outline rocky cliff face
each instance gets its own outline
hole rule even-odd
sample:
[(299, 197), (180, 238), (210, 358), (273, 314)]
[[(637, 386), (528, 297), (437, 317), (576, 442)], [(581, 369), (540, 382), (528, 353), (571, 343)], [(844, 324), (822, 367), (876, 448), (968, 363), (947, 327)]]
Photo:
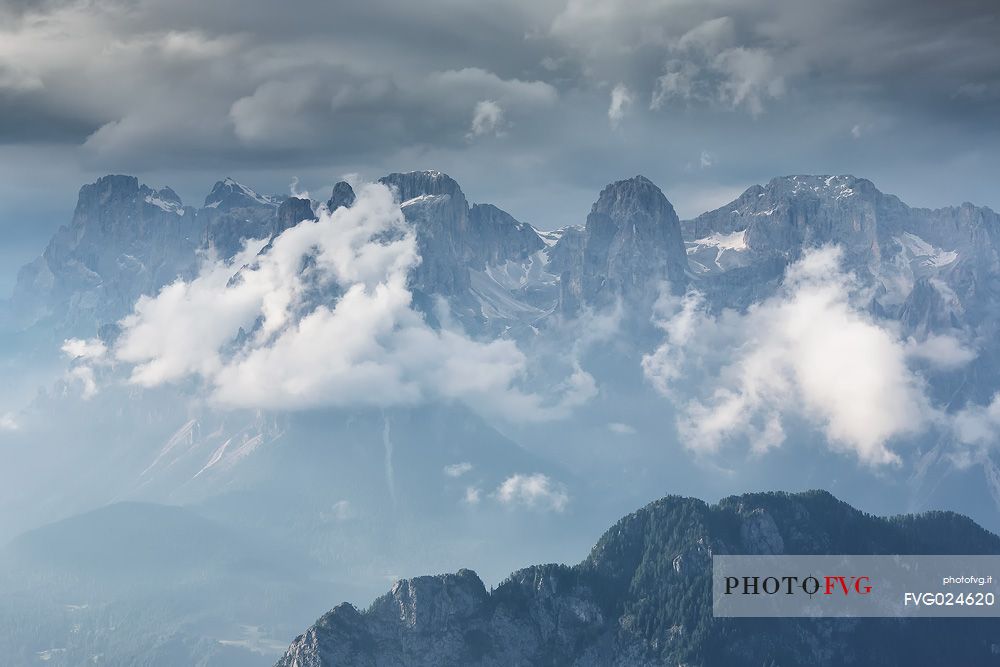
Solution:
[(125, 316), (140, 295), (150, 293), (170, 281), (193, 270), (204, 227), (193, 208), (183, 206), (176, 194), (168, 188), (156, 191), (127, 176), (107, 176), (81, 189), (77, 206), (71, 223), (59, 229), (41, 256), (20, 271), (13, 299), (14, 310), (19, 320), (28, 323), (51, 318), (63, 323), (71, 330), (89, 326), (96, 319)]
[(482, 268), (489, 265), (498, 265), (508, 261), (519, 261), (544, 248), (545, 244), (535, 229), (529, 225), (518, 221), (506, 212), (491, 204), (474, 204), (469, 211), (471, 237), (466, 244), (466, 254), (470, 258), (473, 268)]
[(239, 251), (246, 239), (264, 239), (269, 238), (279, 231), (276, 216), (281, 202), (278, 198), (261, 195), (246, 187), (228, 178), (223, 181), (217, 182), (207, 197), (199, 215), (204, 221), (206, 229), (206, 243), (214, 248), (219, 257), (229, 259)]
[(469, 232), (468, 205), (464, 195), (456, 182), (441, 172), (411, 172), (404, 174), (391, 174), (379, 180), (396, 191), (405, 219), (415, 227), (421, 263), (414, 271), (411, 280), (412, 284), (422, 292), (455, 295), (467, 290), (469, 286), (468, 266), (463, 262), (465, 242)]
[[(687, 261), (678, 218), (671, 204), (654, 184), (641, 175), (630, 179), (616, 182), (602, 190), (587, 219), (579, 249), (564, 268), (568, 284), (564, 288), (564, 303), (571, 304), (578, 302), (596, 306), (606, 306), (618, 298), (651, 302), (664, 282), (676, 293), (683, 292), (687, 282)], [(576, 239), (564, 236), (557, 245), (572, 243)]]
[(311, 220), (316, 220), (317, 216), (314, 212), (312, 202), (307, 199), (296, 197), (288, 197), (278, 208), (276, 214), (277, 220), (271, 235), (277, 235), (284, 231), (297, 225), (302, 221)]
[(1000, 650), (1000, 629), (994, 623), (974, 621), (950, 628), (948, 633), (928, 633), (926, 622), (871, 619), (862, 624), (850, 619), (714, 619), (711, 612), (711, 554), (938, 553), (1000, 554), (1000, 539), (959, 515), (938, 513), (885, 519), (864, 514), (821, 491), (799, 494), (753, 494), (729, 498), (713, 506), (691, 499), (668, 497), (622, 519), (601, 538), (587, 559), (577, 566), (544, 565), (521, 569), (489, 593), (472, 571), (401, 581), (363, 613), (346, 603), (335, 608), (294, 641), (277, 667), (508, 665), (653, 665), (872, 664), (889, 665), (926, 664), (929, 656), (948, 656), (950, 664), (988, 664)]
[[(920, 292), (929, 285), (946, 299), (956, 301), (947, 308), (967, 311), (974, 322), (986, 317), (975, 304), (997, 303), (997, 276), (1000, 269), (1000, 216), (991, 210), (970, 205), (935, 210), (911, 208), (893, 196), (880, 192), (870, 181), (850, 176), (792, 176), (774, 179), (765, 186), (753, 186), (733, 202), (685, 223), (684, 234), (692, 270), (721, 305), (744, 307), (760, 295), (759, 287), (777, 282), (788, 263), (798, 258), (805, 249), (834, 243), (844, 249), (845, 266), (869, 286), (881, 312), (896, 319), (911, 295), (926, 306), (929, 295)], [(925, 313), (925, 324), (950, 326), (951, 312)], [(741, 275), (742, 289), (733, 284), (732, 277)]]
[(333, 211), (339, 208), (352, 206), (356, 200), (356, 196), (352, 187), (347, 182), (341, 181), (334, 185), (331, 196), (327, 203), (328, 210)]
[(422, 262), (415, 272), (413, 283), (417, 288), (429, 293), (457, 295), (470, 289), (469, 269), (481, 270), (490, 265), (501, 265), (509, 261), (522, 261), (545, 246), (537, 231), (529, 225), (519, 222), (503, 210), (488, 204), (477, 204), (470, 207), (459, 185), (448, 175), (435, 171), (390, 174), (379, 180), (397, 192), (405, 217), (415, 225)]

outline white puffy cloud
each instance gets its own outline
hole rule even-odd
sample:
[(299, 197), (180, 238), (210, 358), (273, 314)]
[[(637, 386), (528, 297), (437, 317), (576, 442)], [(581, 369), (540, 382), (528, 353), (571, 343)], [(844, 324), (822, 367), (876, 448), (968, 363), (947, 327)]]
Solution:
[(521, 506), (535, 509), (559, 512), (564, 511), (569, 502), (569, 497), (564, 487), (546, 475), (541, 473), (516, 474), (509, 477), (500, 484), (495, 493), (497, 500), (503, 504), (511, 506)]
[[(225, 407), (295, 409), (332, 405), (408, 406), (426, 400), (462, 401), (482, 413), (519, 421), (561, 418), (596, 393), (593, 378), (577, 366), (545, 396), (523, 388), (528, 361), (512, 340), (475, 341), (455, 328), (432, 329), (412, 306), (407, 275), (419, 263), (415, 235), (387, 187), (373, 184), (359, 186), (356, 204), (333, 212), (321, 211), (318, 221), (304, 221), (279, 235), (263, 251), (264, 241), (250, 242), (230, 263), (208, 257), (196, 278), (167, 285), (156, 296), (140, 298), (131, 314), (122, 320), (122, 333), (114, 350), (114, 358), (131, 366), (130, 382), (147, 388), (192, 377), (201, 379), (213, 401)], [(72, 342), (72, 349), (84, 349), (80, 342)]]
[(809, 252), (788, 270), (780, 292), (742, 314), (728, 311), (716, 316), (707, 312), (699, 294), (689, 294), (679, 301), (664, 299), (658, 323), (665, 335), (664, 343), (642, 360), (645, 376), (658, 391), (679, 403), (678, 429), (686, 446), (701, 452), (717, 452), (725, 442), (746, 440), (755, 452), (763, 452), (784, 442), (786, 418), (795, 414), (821, 431), (833, 448), (854, 453), (861, 461), (873, 465), (893, 463), (900, 460), (889, 444), (895, 438), (922, 431), (936, 414), (924, 392), (923, 380), (909, 367), (907, 344), (852, 305), (851, 298), (856, 285), (852, 276), (840, 270), (840, 248), (827, 247)]
[(0, 431), (16, 431), (20, 429), (20, 425), (14, 415), (10, 413), (3, 414), (0, 414)]
[(107, 352), (106, 346), (100, 340), (92, 339), (87, 340), (79, 339), (66, 339), (61, 347), (61, 351), (69, 358), (90, 361), (98, 360), (104, 358)]
[(467, 462), (460, 462), (458, 463), (446, 465), (443, 469), (444, 474), (449, 477), (455, 478), (460, 477), (472, 470), (473, 467), (471, 463)]
[(94, 367), (88, 365), (78, 365), (70, 369), (67, 373), (67, 379), (72, 383), (80, 385), (81, 396), (85, 401), (96, 396), (99, 390), (95, 375)]
[(466, 488), (463, 500), (464, 503), (470, 505), (477, 505), (480, 503), (482, 494), (480, 489), (474, 486), (470, 486)]
[(608, 117), (612, 127), (617, 129), (633, 102), (632, 92), (623, 84), (619, 83), (611, 90), (610, 103), (608, 110)]
[(333, 504), (329, 511), (323, 512), (320, 516), (329, 521), (342, 522), (357, 518), (358, 514), (353, 505), (347, 499), (342, 499)]
[(620, 422), (612, 422), (608, 424), (609, 431), (619, 435), (633, 435), (637, 432), (635, 428), (628, 424)]
[(471, 125), (467, 135), (469, 139), (485, 135), (501, 136), (504, 132), (504, 112), (502, 107), (496, 102), (492, 100), (484, 100), (477, 102), (474, 110)]
[(923, 360), (933, 367), (940, 370), (952, 370), (963, 367), (977, 357), (977, 352), (964, 344), (959, 339), (949, 335), (932, 334), (920, 341), (911, 338), (907, 343), (907, 352), (911, 357)]
[(62, 353), (71, 360), (71, 365), (65, 376), (67, 383), (80, 387), (80, 395), (85, 400), (92, 398), (98, 393), (99, 389), (96, 377), (95, 367), (109, 364), (107, 356), (108, 351), (103, 342), (97, 339), (66, 339), (61, 346)]
[(955, 435), (959, 442), (968, 445), (989, 446), (996, 445), (1000, 440), (1000, 392), (993, 397), (991, 402), (987, 406), (971, 405), (956, 413), (953, 423)]

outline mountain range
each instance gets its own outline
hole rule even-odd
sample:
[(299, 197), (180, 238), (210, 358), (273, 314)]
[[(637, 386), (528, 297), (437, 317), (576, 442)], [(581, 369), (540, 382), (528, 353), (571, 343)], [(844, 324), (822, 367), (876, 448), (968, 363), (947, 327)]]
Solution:
[[(130, 364), (109, 356), (91, 364), (91, 349), (114, 350), (131, 313), (166, 287), (196, 282), (207, 266), (219, 267), (228, 290), (274, 251), (286, 231), (355, 210), (366, 184), (338, 182), (323, 200), (262, 194), (229, 178), (215, 184), (200, 207), (185, 205), (171, 188), (152, 188), (129, 176), (107, 176), (83, 187), (71, 222), (59, 229), (38, 258), (20, 270), (13, 296), (0, 306), (6, 390), (22, 402), (0, 410), (0, 541), (9, 540), (19, 576), (0, 584), (20, 602), (33, 595), (16, 581), (37, 582), (36, 626), (52, 630), (26, 635), (16, 623), (0, 643), (12, 655), (47, 656), (48, 664), (80, 664), (103, 652), (110, 664), (134, 664), (148, 645), (191, 664), (270, 664), (294, 634), (334, 598), (365, 602), (398, 577), (475, 565), (483, 580), (495, 583), (518, 563), (574, 559), (617, 517), (666, 491), (715, 498), (753, 488), (828, 488), (866, 510), (889, 514), (938, 507), (960, 510), (989, 528), (999, 528), (1000, 468), (990, 442), (991, 399), (1000, 387), (1000, 216), (970, 204), (934, 210), (913, 208), (853, 176), (787, 176), (750, 188), (733, 202), (690, 220), (680, 220), (663, 191), (642, 175), (606, 185), (582, 224), (549, 231), (518, 220), (494, 204), (470, 203), (456, 181), (440, 171), (392, 173), (377, 181), (390, 189), (418, 257), (405, 277), (408, 304), (431, 333), (458, 335), (488, 351), (517, 349), (525, 397), (551, 390), (579, 398), (545, 411), (523, 401), (498, 417), (499, 394), (465, 402), (461, 393), (390, 403), (368, 386), (354, 390), (365, 400), (330, 405), (310, 395), (307, 408), (223, 407), (207, 399), (203, 377), (149, 387), (130, 382)], [(834, 247), (843, 271), (806, 284), (851, 292), (832, 301), (847, 314), (834, 325), (890, 345), (914, 369), (904, 391), (926, 396), (927, 429), (917, 432), (890, 424), (892, 454), (876, 468), (854, 454), (879, 451), (880, 443), (843, 444), (871, 413), (837, 422), (823, 403), (841, 401), (879, 355), (843, 370), (839, 361), (820, 384), (845, 390), (782, 419), (785, 446), (774, 445), (772, 415), (740, 412), (719, 438), (748, 425), (760, 432), (748, 450), (704, 445), (711, 437), (685, 423), (718, 423), (692, 409), (734, 395), (729, 382), (747, 376), (746, 356), (767, 347), (761, 377), (800, 380), (780, 368), (800, 354), (766, 316), (817, 294), (789, 292), (815, 251)], [(100, 546), (102, 534), (141, 535), (142, 522), (163, 523), (181, 544), (224, 552), (203, 535), (215, 529), (266, 554), (267, 575), (225, 552), (218, 559), (233, 568), (202, 614), (193, 612), (196, 586), (155, 620), (137, 613), (164, 590), (121, 583), (122, 572), (76, 572), (65, 562), (24, 557), (46, 523), (65, 545), (86, 534)], [(482, 622), (469, 630), (495, 646), (506, 641), (487, 610), (505, 609), (476, 576), (466, 573), (439, 585), (462, 591)], [(590, 628), (603, 650), (616, 645), (608, 624), (639, 598), (591, 593), (603, 620)], [(652, 633), (619, 645), (657, 660), (704, 655), (709, 630), (670, 653), (648, 653)], [(267, 610), (225, 602), (231, 591), (258, 587), (290, 593)], [(345, 295), (339, 285), (304, 283), (304, 304), (334, 311)], [(344, 610), (338, 617), (358, 626), (352, 641), (390, 629)], [(783, 387), (745, 382), (742, 401), (768, 400)], [(227, 355), (262, 333), (260, 318), (225, 343)], [(582, 566), (552, 570), (584, 587), (603, 586)], [(666, 505), (739, 520), (728, 510), (672, 499)], [(840, 340), (822, 340), (808, 362), (844, 354)], [(517, 604), (534, 605), (521, 583), (501, 585)], [(338, 338), (314, 357), (316, 366), (347, 343)], [(122, 616), (136, 619), (124, 642), (114, 635)], [(709, 534), (727, 549), (739, 549), (729, 532)], [(175, 580), (196, 583), (206, 574), (179, 569)], [(399, 228), (374, 238), (378, 248), (398, 240)], [(125, 501), (130, 509), (89, 516)], [(703, 375), (679, 379), (685, 363)], [(180, 506), (183, 516), (160, 512), (162, 505)], [(699, 306), (684, 334), (690, 304)], [(149, 574), (161, 566), (144, 556)], [(876, 532), (894, 535), (891, 521)]]
[[(787, 267), (810, 248), (834, 243), (844, 248), (844, 262), (871, 290), (870, 310), (880, 317), (901, 323), (906, 333), (923, 334), (965, 328), (988, 340), (993, 331), (1000, 287), (1000, 217), (990, 209), (969, 204), (933, 210), (908, 207), (896, 197), (880, 192), (870, 181), (849, 176), (789, 176), (751, 187), (733, 202), (682, 223), (659, 188), (641, 175), (604, 187), (584, 224), (551, 231), (534, 229), (491, 204), (469, 205), (458, 183), (440, 171), (393, 173), (378, 180), (395, 191), (406, 217), (417, 231), (421, 261), (410, 282), (421, 294), (447, 296), (467, 326), (521, 324), (608, 303), (619, 297), (640, 301), (664, 281), (679, 293), (692, 286), (706, 293), (715, 307), (745, 308), (773, 291)], [(220, 258), (232, 257), (246, 239), (269, 239), (314, 214), (319, 202), (284, 196), (262, 195), (228, 178), (215, 184), (200, 209), (184, 205), (171, 188), (153, 189), (128, 176), (107, 176), (82, 188), (72, 222), (60, 228), (40, 257), (20, 270), (6, 325), (26, 328), (43, 323), (65, 334), (88, 335), (129, 313), (137, 298), (196, 272), (199, 255), (211, 248)], [(349, 206), (355, 196), (350, 184), (339, 182), (325, 207)]]

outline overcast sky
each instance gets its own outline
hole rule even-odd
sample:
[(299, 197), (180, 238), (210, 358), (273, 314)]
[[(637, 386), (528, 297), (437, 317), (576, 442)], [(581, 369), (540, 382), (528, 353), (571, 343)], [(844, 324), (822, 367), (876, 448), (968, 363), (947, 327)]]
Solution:
[(1000, 5), (992, 0), (754, 0), (507, 0), (503, 2), (369, 0), (365, 2), (212, 0), (0, 0), (0, 223), (4, 231), (0, 288), (8, 289), (18, 266), (40, 252), (54, 228), (69, 220), (80, 185), (106, 173), (132, 173), (152, 186), (172, 185), (186, 202), (199, 206), (214, 181), (229, 175), (263, 192), (287, 192), (293, 177), (316, 198), (327, 196), (332, 183), (348, 172), (372, 179), (390, 171), (437, 167), (456, 177), (471, 200), (493, 202), (543, 229), (582, 222), (602, 184), (641, 172), (659, 184), (684, 218), (725, 203), (751, 184), (789, 173), (853, 173), (914, 205), (941, 206), (968, 201), (1000, 208)]

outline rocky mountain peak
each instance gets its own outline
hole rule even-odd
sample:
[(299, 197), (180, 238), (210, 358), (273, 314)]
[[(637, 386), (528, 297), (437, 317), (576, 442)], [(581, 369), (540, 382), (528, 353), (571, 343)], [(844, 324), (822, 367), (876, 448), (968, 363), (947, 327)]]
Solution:
[(356, 199), (356, 195), (351, 185), (344, 181), (340, 181), (334, 185), (330, 199), (327, 202), (327, 208), (331, 212), (341, 207), (349, 207), (353, 205)]
[(393, 173), (379, 179), (379, 182), (388, 186), (396, 192), (401, 203), (423, 196), (449, 195), (459, 206), (467, 207), (465, 196), (457, 182), (449, 176), (439, 171), (431, 170), (400, 173)]
[(296, 197), (290, 197), (282, 202), (277, 211), (277, 220), (274, 232), (275, 236), (283, 231), (297, 225), (301, 222), (307, 220), (313, 220), (317, 219), (313, 209), (312, 202), (308, 199)]
[(173, 189), (168, 186), (165, 186), (156, 191), (157, 194), (166, 200), (178, 203), (183, 203), (180, 197)]
[(82, 186), (81, 191), (87, 190), (94, 191), (106, 191), (110, 192), (115, 191), (124, 193), (137, 191), (139, 187), (139, 182), (137, 177), (129, 175), (119, 174), (108, 174), (97, 179), (94, 183)]
[(456, 620), (466, 619), (477, 611), (488, 598), (488, 592), (477, 574), (471, 570), (461, 569), (457, 573), (398, 580), (389, 593), (379, 598), (372, 604), (370, 612), (374, 618), (400, 619), (405, 626), (413, 630), (425, 630), (432, 627), (449, 625)]
[(208, 209), (227, 210), (248, 207), (277, 207), (280, 202), (272, 197), (262, 195), (231, 178), (228, 177), (216, 183), (205, 199), (204, 208)]
[(588, 225), (598, 224), (605, 219), (616, 224), (655, 224), (678, 219), (674, 209), (661, 190), (646, 177), (638, 175), (632, 178), (611, 183), (602, 190), (588, 217)]
[(201, 240), (202, 230), (192, 209), (185, 209), (176, 193), (169, 188), (154, 189), (140, 183), (135, 176), (107, 175), (81, 188), (72, 221), (58, 229), (39, 258), (27, 265), (19, 272), (12, 299), (12, 310), (17, 326), (30, 326), (42, 318), (53, 316), (65, 332), (80, 332), (90, 336), (101, 323), (117, 320), (128, 312), (140, 295), (151, 293), (164, 284), (184, 275), (195, 265), (197, 248)]
[(169, 187), (165, 187), (158, 190), (153, 190), (143, 185), (140, 189), (140, 193), (143, 197), (143, 201), (148, 205), (157, 207), (163, 211), (174, 213), (182, 216), (187, 213), (178, 194)]
[(140, 187), (138, 179), (134, 176), (120, 175), (107, 175), (99, 178), (96, 182), (82, 186), (79, 193), (74, 219), (78, 221), (92, 214), (96, 214), (99, 209), (111, 206), (117, 206), (134, 201), (138, 194)]
[(604, 304), (623, 294), (648, 300), (658, 291), (660, 283), (666, 281), (674, 291), (682, 291), (686, 282), (687, 261), (678, 218), (673, 207), (658, 187), (642, 175), (610, 184), (603, 189), (587, 217), (578, 288), (583, 301), (595, 304)]

